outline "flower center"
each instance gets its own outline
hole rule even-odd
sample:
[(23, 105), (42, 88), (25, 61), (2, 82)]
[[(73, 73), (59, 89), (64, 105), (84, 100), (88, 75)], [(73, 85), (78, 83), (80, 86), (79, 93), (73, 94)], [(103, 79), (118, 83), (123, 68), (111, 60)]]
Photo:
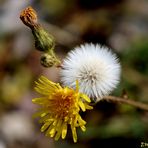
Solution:
[(73, 94), (70, 93), (70, 95), (68, 92), (62, 93), (64, 92), (57, 92), (54, 96), (55, 100), (54, 98), (53, 103), (54, 114), (58, 115), (59, 118), (60, 116), (63, 120), (66, 116), (68, 116), (72, 113), (73, 109), (75, 106)]

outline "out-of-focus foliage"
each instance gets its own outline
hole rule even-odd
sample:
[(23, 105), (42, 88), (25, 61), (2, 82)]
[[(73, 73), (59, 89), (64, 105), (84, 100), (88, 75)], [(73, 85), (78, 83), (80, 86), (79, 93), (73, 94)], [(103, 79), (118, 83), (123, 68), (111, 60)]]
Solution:
[(144, 40), (138, 40), (130, 45), (127, 49), (126, 48), (122, 54), (122, 62), (124, 75), (123, 76), (124, 82), (122, 83), (126, 85), (124, 86), (129, 93), (135, 98), (137, 98), (142, 101), (148, 102), (147, 97), (148, 99), (147, 89), (148, 91), (148, 42), (145, 38)]
[[(72, 135), (68, 134), (65, 141), (61, 140), (56, 142), (49, 138), (45, 137), (39, 132), (40, 125), (32, 118), (32, 114), (37, 107), (32, 104), (31, 99), (36, 96), (33, 90), (35, 80), (41, 75), (45, 75), (53, 81), (59, 82), (59, 69), (55, 68), (45, 69), (40, 64), (40, 53), (34, 49), (34, 44), (33, 37), (30, 31), (19, 19), (19, 14), (21, 10), (30, 5), (38, 12), (39, 20), (43, 25), (55, 38), (57, 43), (56, 51), (61, 60), (69, 50), (81, 43), (90, 42), (104, 44), (112, 48), (119, 55), (122, 68), (121, 82), (117, 89), (112, 94), (120, 96), (125, 91), (129, 98), (148, 103), (148, 30), (148, 1), (144, 0), (139, 1), (137, 0), (76, 0), (34, 0), (30, 1), (22, 0), (0, 0), (0, 83), (0, 145), (3, 148), (54, 148), (88, 148), (97, 146), (102, 148), (107, 147), (140, 147), (140, 141), (148, 142), (148, 113), (125, 104), (116, 104), (102, 101), (94, 106), (94, 110), (82, 114), (83, 118), (87, 121), (86, 132), (82, 133), (78, 131), (78, 144), (73, 144), (72, 139)], [(25, 130), (19, 130), (15, 133), (13, 129), (17, 128)], [(30, 138), (25, 139), (26, 135)]]
[(142, 74), (143, 75), (147, 76), (148, 74), (148, 62), (147, 64), (148, 60), (148, 41), (146, 40), (138, 40), (138, 41), (132, 44), (123, 54), (123, 60), (125, 61), (123, 61), (126, 65), (128, 64), (134, 69), (138, 72)]

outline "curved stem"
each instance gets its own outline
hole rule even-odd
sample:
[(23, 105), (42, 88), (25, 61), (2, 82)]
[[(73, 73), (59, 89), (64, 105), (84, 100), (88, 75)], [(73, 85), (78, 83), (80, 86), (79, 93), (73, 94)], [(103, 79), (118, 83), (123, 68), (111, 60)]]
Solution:
[(148, 111), (148, 104), (142, 103), (137, 101), (131, 100), (125, 98), (113, 96), (107, 96), (103, 98), (104, 100), (118, 103), (124, 103), (130, 105), (131, 105), (140, 109)]

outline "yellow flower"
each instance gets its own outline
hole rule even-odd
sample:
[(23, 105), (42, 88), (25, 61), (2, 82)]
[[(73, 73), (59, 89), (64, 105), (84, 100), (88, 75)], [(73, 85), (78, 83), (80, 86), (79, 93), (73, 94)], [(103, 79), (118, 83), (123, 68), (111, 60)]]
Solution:
[(81, 117), (79, 113), (81, 111), (79, 110), (86, 111), (86, 109), (92, 109), (93, 107), (88, 105), (89, 101), (90, 103), (90, 97), (89, 99), (86, 95), (79, 92), (79, 88), (78, 81), (76, 81), (76, 90), (66, 87), (63, 88), (57, 83), (52, 82), (45, 77), (41, 76), (36, 84), (35, 90), (39, 93), (43, 95), (41, 98), (36, 98), (32, 100), (32, 102), (41, 106), (42, 107), (38, 110), (40, 111), (35, 114), (40, 117), (39, 121), (43, 124), (41, 128), (41, 132), (47, 131), (45, 135), (50, 137), (54, 137), (55, 140), (58, 140), (61, 136), (63, 140), (66, 137), (68, 125), (70, 125), (74, 142), (77, 142), (77, 138), (76, 127), (80, 127), (82, 131), (85, 131), (86, 129), (85, 125), (86, 123)]

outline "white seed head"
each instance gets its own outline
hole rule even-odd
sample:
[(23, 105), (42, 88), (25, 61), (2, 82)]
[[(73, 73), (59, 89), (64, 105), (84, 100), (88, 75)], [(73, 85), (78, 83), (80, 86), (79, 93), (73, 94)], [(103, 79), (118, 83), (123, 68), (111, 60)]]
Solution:
[(102, 98), (110, 93), (117, 85), (119, 81), (120, 77), (120, 71), (121, 71), (119, 62), (115, 54), (112, 53), (108, 48), (104, 46), (102, 48), (99, 44), (93, 45), (95, 44), (85, 44), (78, 47), (77, 47), (73, 50), (69, 52), (67, 56), (64, 60), (62, 66), (61, 73), (60, 71), (61, 79), (63, 85), (75, 88), (75, 81), (78, 80), (79, 82), (80, 88), (80, 92), (82, 92), (86, 94), (94, 101), (98, 101)]

